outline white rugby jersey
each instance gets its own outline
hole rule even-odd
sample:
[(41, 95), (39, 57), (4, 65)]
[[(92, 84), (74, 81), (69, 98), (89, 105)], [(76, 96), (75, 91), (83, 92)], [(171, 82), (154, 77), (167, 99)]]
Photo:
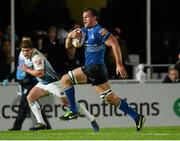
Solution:
[(23, 59), (25, 64), (28, 65), (28, 63), (32, 63), (32, 69), (37, 70), (44, 70), (44, 77), (41, 78), (37, 77), (36, 77), (39, 82), (43, 84), (48, 84), (55, 81), (58, 81), (60, 77), (54, 70), (49, 62), (41, 52), (36, 49), (35, 48), (32, 54), (30, 59), (26, 59), (21, 51), (20, 54), (21, 59)]

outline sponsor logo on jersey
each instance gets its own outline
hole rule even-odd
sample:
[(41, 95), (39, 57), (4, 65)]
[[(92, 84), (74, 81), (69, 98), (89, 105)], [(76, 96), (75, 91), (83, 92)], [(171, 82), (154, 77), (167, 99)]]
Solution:
[(35, 60), (35, 64), (38, 66), (42, 66), (42, 61), (39, 57), (39, 59)]
[(100, 32), (101, 36), (105, 36), (107, 33), (108, 32), (107, 29), (103, 28), (100, 30), (99, 29), (99, 34)]

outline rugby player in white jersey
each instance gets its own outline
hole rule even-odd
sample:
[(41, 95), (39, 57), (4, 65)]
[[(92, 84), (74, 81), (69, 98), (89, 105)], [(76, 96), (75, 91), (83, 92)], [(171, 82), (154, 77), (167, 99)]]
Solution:
[[(36, 77), (39, 82), (32, 88), (27, 97), (28, 103), (30, 107), (30, 108), (35, 116), (37, 121), (37, 125), (34, 126), (29, 129), (33, 131), (36, 130), (42, 130), (46, 129), (46, 125), (42, 117), (40, 106), (37, 101), (39, 98), (52, 94), (55, 96), (59, 97), (62, 102), (64, 105), (68, 105), (68, 102), (66, 96), (63, 92), (63, 89), (62, 89), (59, 75), (55, 72), (51, 65), (42, 53), (41, 53), (36, 49), (33, 46), (32, 42), (28, 40), (24, 40), (26, 41), (22, 41), (20, 45), (21, 49), (20, 55), (21, 53), (22, 58), (24, 58), (24, 63), (20, 67), (27, 73), (32, 75)], [(76, 105), (78, 112), (86, 116), (89, 121), (90, 121), (94, 131), (99, 131), (99, 127), (94, 116), (89, 113), (83, 106), (78, 103), (76, 103)], [(28, 63), (32, 63), (32, 68), (28, 67)]]

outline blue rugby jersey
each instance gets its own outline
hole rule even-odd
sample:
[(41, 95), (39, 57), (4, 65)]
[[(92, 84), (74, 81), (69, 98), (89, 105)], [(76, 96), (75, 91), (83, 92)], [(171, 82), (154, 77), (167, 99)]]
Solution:
[(94, 27), (90, 28), (85, 28), (87, 27), (82, 28), (82, 30), (85, 34), (85, 41), (83, 45), (85, 48), (85, 65), (94, 64), (104, 64), (104, 59), (105, 49), (106, 47), (104, 43), (109, 37), (110, 36), (110, 32), (103, 28), (98, 24), (97, 23)]

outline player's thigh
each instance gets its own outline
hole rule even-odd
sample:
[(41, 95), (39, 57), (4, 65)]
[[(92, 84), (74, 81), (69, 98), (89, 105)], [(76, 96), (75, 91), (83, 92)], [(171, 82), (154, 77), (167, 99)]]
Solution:
[(63, 91), (62, 84), (61, 86), (61, 81), (57, 81), (50, 83), (46, 85), (42, 85), (44, 86), (42, 88), (47, 91), (50, 93), (48, 94), (53, 94), (51, 95), (59, 97), (64, 97), (65, 95)]
[(72, 72), (78, 84), (88, 83), (87, 82), (87, 77), (82, 70), (82, 68), (80, 67), (78, 68), (73, 70)]
[(32, 102), (39, 99), (40, 98), (45, 96), (48, 95), (48, 92), (40, 88), (35, 86), (35, 87), (32, 88), (27, 97), (27, 100), (30, 102)]
[(105, 82), (105, 83), (97, 85), (94, 85), (93, 87), (98, 94), (102, 94), (105, 90), (106, 91), (111, 88), (109, 82)]

